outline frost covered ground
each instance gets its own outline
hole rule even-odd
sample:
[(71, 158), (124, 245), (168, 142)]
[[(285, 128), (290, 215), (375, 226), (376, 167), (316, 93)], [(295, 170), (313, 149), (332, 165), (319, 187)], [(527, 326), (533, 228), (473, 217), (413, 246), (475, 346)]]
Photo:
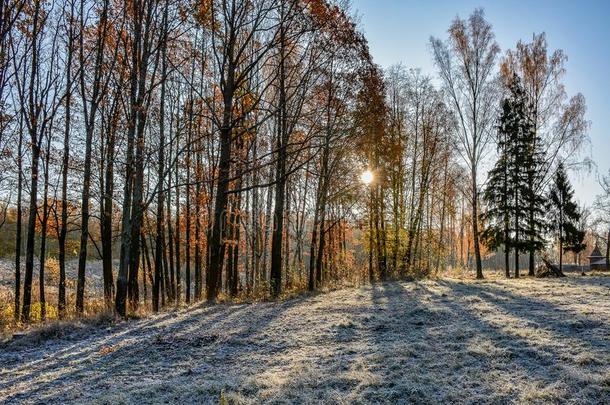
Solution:
[(38, 341), (25, 337), (0, 346), (0, 403), (219, 403), (221, 396), (230, 403), (429, 403), (446, 402), (477, 403), (610, 403), (610, 276), (571, 276), (565, 279), (541, 280), (534, 279), (477, 281), (449, 279), (406, 283), (393, 282), (270, 303), (206, 306), (112, 326), (78, 327), (60, 337)]

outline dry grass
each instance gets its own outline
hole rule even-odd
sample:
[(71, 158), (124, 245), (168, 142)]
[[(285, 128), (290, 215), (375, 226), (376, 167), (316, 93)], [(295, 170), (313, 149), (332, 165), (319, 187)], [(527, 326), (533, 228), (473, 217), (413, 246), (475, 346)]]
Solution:
[[(31, 322), (27, 325), (17, 321), (14, 315), (14, 261), (9, 259), (0, 259), (0, 341), (7, 340), (14, 334), (45, 327), (50, 323), (59, 321), (58, 304), (59, 263), (57, 259), (50, 257), (46, 259), (45, 276), (46, 322), (41, 321), (41, 305), (39, 301), (38, 261), (35, 259), (34, 276), (32, 287)], [(104, 317), (108, 311), (103, 300), (101, 262), (93, 260), (87, 263), (87, 281), (84, 313), (80, 315), (75, 312), (76, 290), (76, 260), (71, 260), (66, 263), (67, 280), (66, 284), (67, 304), (65, 316), (60, 321), (79, 322), (90, 318), (95, 319), (100, 316)], [(230, 297), (222, 293), (218, 298), (218, 302), (239, 304), (269, 301), (269, 283), (262, 281), (257, 281), (255, 291), (249, 291), (241, 290), (236, 297)], [(292, 299), (307, 294), (307, 280), (305, 273), (293, 276), (290, 287), (285, 288), (278, 300)], [(140, 298), (148, 297), (140, 305), (137, 312), (130, 314), (130, 318), (144, 318), (152, 314), (152, 305), (150, 298), (152, 286), (147, 283), (145, 294), (144, 287), (140, 282)], [(328, 286), (318, 293), (322, 293), (359, 284), (356, 276), (352, 275), (351, 279), (343, 280), (339, 282), (328, 282)], [(185, 304), (181, 303), (180, 308), (184, 308)], [(22, 262), (22, 274), (25, 268)]]
[(28, 324), (24, 324), (14, 318), (14, 291), (4, 287), (0, 286), (0, 341), (5, 340), (15, 333), (19, 333), (34, 329), (43, 328), (59, 321), (68, 322), (90, 319), (94, 320), (101, 316), (102, 317), (107, 316), (108, 311), (101, 296), (87, 297), (85, 304), (84, 312), (80, 317), (75, 310), (75, 304), (76, 298), (74, 289), (68, 289), (66, 299), (67, 303), (66, 312), (63, 319), (59, 319), (57, 289), (46, 287), (47, 291), (50, 291), (46, 294), (46, 321), (41, 320), (41, 305), (38, 294), (38, 282), (34, 282), (32, 290), (32, 301), (30, 313), (31, 322)]
[[(38, 259), (35, 260), (32, 288), (32, 296), (30, 317), (31, 322), (28, 326), (15, 321), (14, 310), (14, 263), (12, 259), (0, 259), (0, 340), (5, 339), (14, 333), (46, 326), (41, 320), (41, 305), (39, 301)], [(107, 311), (103, 301), (103, 296), (101, 278), (101, 263), (95, 261), (88, 264), (84, 318), (96, 318)], [(59, 320), (58, 305), (59, 261), (52, 257), (48, 257), (45, 263), (45, 279), (46, 321), (52, 323)], [(64, 321), (75, 321), (79, 319), (75, 311), (76, 274), (77, 261), (71, 260), (66, 263), (66, 296), (67, 306)], [(24, 260), (22, 260), (22, 279), (25, 271)], [(23, 295), (23, 287), (20, 295)]]

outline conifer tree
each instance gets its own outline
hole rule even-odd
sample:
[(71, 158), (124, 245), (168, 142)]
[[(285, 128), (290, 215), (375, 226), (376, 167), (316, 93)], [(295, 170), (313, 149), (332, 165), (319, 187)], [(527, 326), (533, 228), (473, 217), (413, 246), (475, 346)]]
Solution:
[(496, 250), (503, 245), (505, 262), (505, 273), (507, 278), (510, 278), (509, 261), (509, 254), (512, 244), (512, 240), (510, 234), (510, 227), (512, 186), (509, 181), (510, 139), (510, 135), (506, 130), (506, 122), (511, 113), (511, 104), (508, 99), (504, 99), (502, 103), (502, 113), (498, 130), (497, 146), (498, 158), (493, 168), (489, 173), (487, 186), (484, 192), (483, 196), (487, 209), (482, 215), (483, 219), (488, 225), (483, 232), (482, 236), (489, 248)]
[(584, 241), (586, 235), (587, 217), (588, 213), (586, 208), (579, 208), (578, 211), (579, 220), (574, 222), (574, 229), (570, 233), (566, 235), (566, 239), (564, 248), (564, 252), (572, 252), (574, 255), (575, 263), (580, 265), (580, 258), (579, 254), (586, 249), (587, 245)]
[(526, 167), (530, 166), (525, 162), (531, 161), (531, 149), (529, 144), (532, 137), (533, 127), (529, 119), (529, 112), (527, 99), (520, 82), (518, 76), (514, 75), (509, 85), (510, 94), (509, 105), (509, 115), (501, 122), (504, 126), (503, 130), (509, 134), (510, 143), (508, 150), (510, 155), (508, 171), (512, 194), (512, 232), (513, 238), (512, 245), (515, 257), (515, 278), (519, 278), (519, 253), (524, 250), (526, 242), (524, 230), (528, 228), (523, 210), (528, 204), (527, 198), (529, 197)]
[(489, 178), (484, 197), (488, 209), (483, 218), (489, 223), (484, 235), (490, 248), (497, 249), (504, 246), (505, 266), (506, 277), (510, 277), (509, 266), (509, 251), (514, 249), (515, 259), (515, 277), (519, 277), (519, 253), (528, 250), (534, 240), (536, 250), (543, 248), (542, 235), (532, 234), (532, 230), (540, 232), (542, 225), (537, 222), (533, 228), (528, 222), (530, 217), (528, 209), (532, 206), (535, 211), (533, 217), (540, 220), (543, 210), (544, 202), (539, 192), (530, 188), (529, 176), (535, 176), (541, 162), (542, 153), (536, 148), (536, 137), (530, 117), (528, 100), (518, 77), (515, 74), (507, 85), (509, 93), (502, 103), (502, 113), (499, 120), (498, 131), (498, 150), (499, 156), (494, 168), (489, 174)]
[[(535, 126), (531, 126), (524, 140), (524, 144), (526, 151), (520, 163), (522, 170), (525, 175), (525, 184), (523, 182), (522, 193), (525, 204), (519, 208), (522, 213), (526, 224), (522, 230), (523, 236), (521, 239), (521, 244), (523, 252), (538, 252), (544, 249), (545, 243), (544, 235), (546, 226), (545, 211), (546, 199), (544, 195), (544, 188), (538, 186), (543, 183), (544, 169), (547, 154), (542, 148), (542, 143), (538, 134), (535, 130)], [(528, 268), (528, 275), (533, 276), (533, 269), (530, 256), (530, 264)]]
[(532, 106), (518, 76), (514, 74), (511, 86), (511, 92), (513, 96), (517, 134), (513, 151), (513, 166), (512, 170), (514, 174), (511, 179), (514, 184), (516, 194), (514, 207), (515, 217), (515, 276), (519, 277), (519, 252), (536, 252), (544, 249), (544, 234), (545, 222), (544, 217), (545, 209), (545, 200), (542, 189), (536, 185), (542, 184), (543, 171), (546, 158), (545, 153), (541, 148), (542, 143), (539, 138), (532, 116)]
[(554, 232), (559, 243), (559, 267), (562, 272), (563, 256), (564, 251), (578, 246), (584, 238), (584, 233), (578, 229), (578, 223), (580, 219), (580, 213), (577, 205), (573, 200), (573, 190), (566, 173), (564, 166), (560, 163), (555, 173), (552, 185), (549, 194), (548, 214), (550, 231)]

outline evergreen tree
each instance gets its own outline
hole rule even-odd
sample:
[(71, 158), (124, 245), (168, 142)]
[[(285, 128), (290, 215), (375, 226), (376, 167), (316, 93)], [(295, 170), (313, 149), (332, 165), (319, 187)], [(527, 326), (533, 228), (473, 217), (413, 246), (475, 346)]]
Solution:
[(504, 252), (506, 278), (510, 277), (509, 262), (509, 254), (512, 244), (510, 232), (510, 221), (512, 209), (512, 184), (509, 180), (510, 154), (510, 139), (511, 135), (507, 130), (507, 123), (511, 114), (511, 102), (505, 98), (502, 103), (502, 113), (498, 130), (497, 146), (498, 158), (493, 169), (489, 172), (487, 185), (482, 195), (487, 209), (482, 215), (483, 219), (488, 225), (484, 230), (482, 235), (488, 247), (495, 250), (503, 246)]
[(509, 151), (510, 155), (508, 171), (509, 175), (509, 181), (512, 186), (512, 215), (512, 231), (513, 237), (512, 246), (515, 257), (515, 277), (519, 278), (519, 253), (524, 250), (526, 242), (525, 231), (528, 227), (526, 221), (526, 217), (523, 212), (524, 207), (528, 205), (528, 199), (529, 195), (526, 168), (530, 165), (526, 162), (532, 161), (530, 142), (533, 135), (533, 127), (529, 119), (528, 101), (518, 76), (514, 75), (512, 80), (509, 84), (510, 96), (510, 114), (502, 122), (505, 126), (502, 130), (510, 134), (510, 144)]
[(578, 221), (575, 221), (573, 225), (574, 227), (566, 236), (564, 251), (573, 253), (575, 257), (575, 261), (579, 266), (580, 264), (579, 254), (586, 249), (587, 246), (584, 240), (586, 233), (586, 220), (587, 212), (585, 208), (581, 209), (578, 209)]
[(580, 219), (580, 213), (577, 205), (573, 200), (573, 190), (566, 173), (564, 166), (560, 163), (554, 176), (553, 183), (549, 192), (548, 216), (550, 229), (554, 232), (559, 243), (559, 266), (561, 272), (563, 263), (563, 255), (564, 251), (574, 248), (578, 249), (584, 238), (584, 232), (578, 229), (578, 223)]
[[(490, 248), (497, 250), (500, 246), (504, 247), (506, 277), (510, 277), (509, 266), (509, 251), (513, 249), (515, 256), (515, 277), (519, 277), (519, 253), (529, 250), (532, 246), (536, 251), (543, 247), (541, 231), (544, 202), (540, 193), (531, 187), (531, 178), (537, 176), (542, 162), (543, 153), (537, 148), (536, 135), (530, 117), (529, 102), (518, 78), (515, 74), (507, 86), (509, 93), (502, 103), (502, 113), (499, 120), (498, 131), (498, 160), (489, 175), (487, 187), (484, 193), (484, 199), (488, 209), (484, 216), (489, 225), (483, 234)], [(530, 222), (531, 217), (536, 221), (533, 227)]]
[(523, 135), (520, 140), (521, 150), (517, 163), (523, 176), (519, 183), (521, 202), (516, 208), (516, 212), (520, 212), (523, 225), (520, 229), (519, 247), (522, 252), (529, 252), (530, 259), (528, 275), (534, 276), (534, 265), (532, 261), (535, 254), (545, 248), (544, 234), (546, 225), (545, 214), (546, 199), (544, 195), (544, 188), (538, 186), (543, 183), (543, 176), (546, 157), (546, 153), (542, 148), (542, 142), (533, 122), (531, 103), (520, 85), (520, 100), (527, 102), (526, 106), (527, 116), (523, 117), (525, 121)]

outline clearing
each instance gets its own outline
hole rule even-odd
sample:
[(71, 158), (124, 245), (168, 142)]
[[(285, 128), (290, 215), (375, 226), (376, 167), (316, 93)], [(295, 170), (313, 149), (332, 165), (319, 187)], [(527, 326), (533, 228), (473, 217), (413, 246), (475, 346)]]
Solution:
[(81, 327), (61, 331), (61, 336), (37, 340), (30, 335), (0, 346), (0, 403), (218, 403), (222, 395), (229, 403), (394, 403), (398, 402), (525, 403), (537, 402), (610, 403), (610, 276), (570, 276), (564, 279), (533, 279), (476, 281), (448, 279), (414, 282), (392, 282), (275, 302), (209, 306), (205, 305), (111, 326)]

